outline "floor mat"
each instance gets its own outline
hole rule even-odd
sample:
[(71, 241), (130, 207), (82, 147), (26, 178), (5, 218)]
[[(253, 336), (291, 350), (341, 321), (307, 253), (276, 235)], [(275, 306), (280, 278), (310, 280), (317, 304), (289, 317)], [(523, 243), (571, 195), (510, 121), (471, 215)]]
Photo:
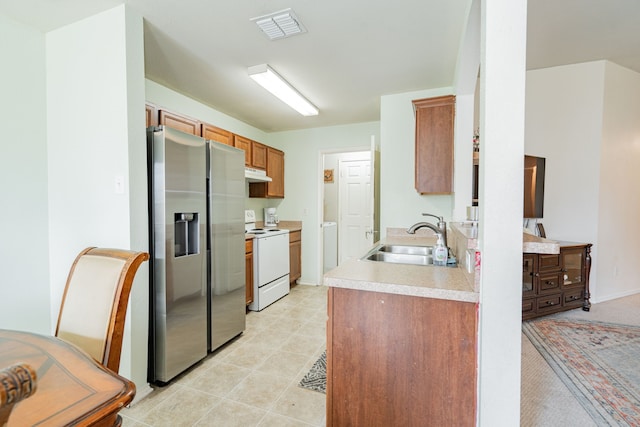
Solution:
[(326, 394), (326, 349), (318, 360), (314, 364), (310, 370), (300, 382), (298, 386), (308, 389)]

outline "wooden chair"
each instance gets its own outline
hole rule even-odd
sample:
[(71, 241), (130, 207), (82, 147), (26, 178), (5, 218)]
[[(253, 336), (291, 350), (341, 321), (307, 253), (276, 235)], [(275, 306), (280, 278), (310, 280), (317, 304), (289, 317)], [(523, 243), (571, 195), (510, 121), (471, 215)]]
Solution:
[(117, 373), (119, 368), (126, 312), (131, 289), (136, 272), (141, 263), (149, 259), (149, 253), (117, 249), (110, 249), (90, 247), (82, 251), (76, 258), (72, 266), (67, 280), (59, 314), (55, 335), (60, 338), (78, 346), (107, 368)]
[(36, 373), (30, 365), (24, 364), (16, 364), (0, 370), (0, 427), (6, 426), (12, 410), (16, 404), (32, 395), (36, 391), (37, 385), (37, 377)]

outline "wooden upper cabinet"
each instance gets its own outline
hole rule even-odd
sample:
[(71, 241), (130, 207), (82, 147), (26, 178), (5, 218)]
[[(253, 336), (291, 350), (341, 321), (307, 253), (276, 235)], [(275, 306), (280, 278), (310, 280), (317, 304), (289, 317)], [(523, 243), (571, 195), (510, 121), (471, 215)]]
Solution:
[(158, 110), (156, 106), (152, 104), (147, 103), (146, 105), (145, 103), (146, 126), (147, 128), (151, 126), (157, 126), (158, 124)]
[(281, 151), (268, 146), (266, 146), (266, 158), (267, 160), (266, 173), (272, 180), (271, 182), (249, 183), (249, 193), (250, 197), (267, 198), (284, 198), (284, 168), (285, 164), (284, 157), (284, 152)]
[(237, 148), (241, 149), (245, 151), (245, 166), (251, 166), (252, 158), (252, 142), (250, 139), (243, 137), (239, 135), (234, 135), (234, 141), (233, 146)]
[(159, 117), (159, 124), (191, 134), (197, 136), (201, 136), (201, 126), (199, 121), (164, 110), (160, 110)]
[(202, 123), (201, 136), (208, 140), (214, 141), (228, 145), (233, 146), (233, 134), (230, 132), (212, 125), (206, 123)]
[(455, 96), (450, 95), (413, 101), (416, 122), (415, 135), (415, 188), (421, 194), (449, 194), (453, 192), (454, 143)]
[(264, 145), (255, 141), (252, 141), (252, 146), (251, 167), (259, 169), (267, 169), (267, 146)]

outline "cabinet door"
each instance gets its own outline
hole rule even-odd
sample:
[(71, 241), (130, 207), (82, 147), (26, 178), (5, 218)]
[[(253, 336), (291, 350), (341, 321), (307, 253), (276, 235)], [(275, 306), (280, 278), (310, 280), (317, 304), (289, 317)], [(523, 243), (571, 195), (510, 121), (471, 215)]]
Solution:
[(221, 143), (228, 145), (233, 146), (233, 134), (230, 132), (220, 128), (204, 123), (202, 125), (202, 136), (207, 140), (215, 141)]
[(245, 166), (251, 167), (252, 155), (252, 142), (250, 139), (243, 137), (239, 135), (234, 135), (234, 139), (233, 146), (240, 149), (244, 150), (245, 154)]
[(415, 188), (421, 194), (449, 194), (453, 192), (454, 138), (455, 96), (444, 96), (428, 99), (414, 100), (416, 126), (415, 131)]
[(290, 243), (289, 247), (290, 267), (290, 282), (294, 283), (293, 282), (301, 277), (301, 231), (297, 231), (290, 233)]
[(523, 298), (535, 296), (536, 295), (535, 284), (535, 280), (537, 272), (536, 261), (537, 263), (537, 256), (532, 254), (523, 254), (522, 281), (522, 286)]
[(266, 173), (272, 180), (271, 182), (263, 183), (250, 183), (249, 188), (249, 193), (250, 197), (269, 198), (284, 198), (284, 153), (281, 151), (267, 146), (267, 166)]
[(166, 126), (197, 136), (201, 136), (201, 128), (200, 123), (196, 120), (190, 118), (166, 111), (167, 110), (160, 110), (159, 115), (159, 123)]
[(245, 242), (245, 253), (246, 275), (246, 306), (252, 303), (254, 298), (253, 289), (253, 260), (252, 251), (253, 241), (249, 240)]
[(584, 280), (583, 276), (585, 252), (584, 248), (561, 248), (561, 266), (564, 276), (563, 285), (568, 286), (584, 286)]
[(267, 175), (273, 179), (269, 184), (267, 194), (270, 197), (275, 197), (284, 198), (284, 152), (268, 147), (267, 148)]
[(251, 166), (257, 169), (265, 170), (267, 167), (267, 147), (264, 145), (255, 141), (252, 141), (252, 153), (251, 160), (252, 158)]

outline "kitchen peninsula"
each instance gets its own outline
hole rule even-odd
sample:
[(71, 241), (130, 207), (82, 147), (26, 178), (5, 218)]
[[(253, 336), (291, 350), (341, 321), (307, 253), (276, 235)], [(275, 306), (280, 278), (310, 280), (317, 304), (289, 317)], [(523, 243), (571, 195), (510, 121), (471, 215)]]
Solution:
[[(477, 359), (477, 322), (478, 294), (474, 288), (474, 278), (459, 267), (422, 266), (360, 260), (352, 260), (327, 273), (323, 281), (328, 287), (327, 360), (327, 425), (422, 425), (428, 420), (428, 425), (447, 425), (474, 426), (476, 417)], [(414, 236), (389, 233), (383, 243), (428, 246), (436, 244), (433, 235), (418, 233)]]

